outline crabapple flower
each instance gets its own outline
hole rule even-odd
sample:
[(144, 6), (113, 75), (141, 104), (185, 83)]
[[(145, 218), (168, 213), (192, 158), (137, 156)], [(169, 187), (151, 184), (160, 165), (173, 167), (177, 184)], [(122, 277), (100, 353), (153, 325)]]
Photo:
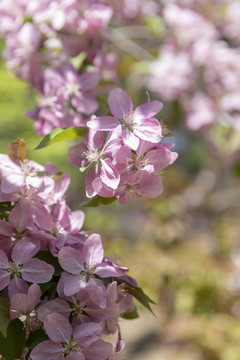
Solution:
[[(89, 321), (98, 322), (115, 317), (119, 316), (119, 307), (116, 302), (117, 298), (112, 299), (111, 291), (112, 292), (111, 288), (115, 286), (116, 282), (112, 282), (114, 283), (109, 284), (106, 290), (104, 290), (98, 286), (88, 286), (78, 292), (77, 294), (67, 297), (63, 292), (58, 285), (58, 292), (61, 296), (61, 297), (48, 302), (40, 306), (37, 311), (38, 317), (41, 321), (44, 321), (45, 317), (49, 314), (56, 312), (68, 319), (71, 313), (73, 317), (77, 322), (87, 322)], [(63, 300), (64, 297), (67, 300)]]
[(2, 192), (8, 194), (13, 192), (20, 191), (25, 187), (30, 187), (38, 191), (43, 191), (45, 186), (44, 183), (43, 178), (38, 177), (38, 174), (44, 171), (44, 167), (32, 161), (26, 159), (22, 161), (4, 154), (0, 154), (0, 167), (1, 189)]
[(125, 182), (121, 183), (116, 194), (120, 203), (123, 204), (133, 200), (135, 198), (144, 196), (148, 197), (153, 198), (159, 195), (163, 191), (162, 182), (160, 176), (154, 174), (146, 170), (138, 170)]
[(104, 138), (103, 133), (95, 130), (89, 129), (87, 138), (85, 138), (85, 143), (76, 145), (69, 149), (69, 156), (70, 160), (73, 164), (82, 168), (87, 168), (90, 164), (94, 166), (86, 176), (86, 194), (90, 197), (97, 193), (97, 189), (95, 186), (96, 180), (98, 180), (112, 189), (117, 189), (120, 181), (120, 176), (114, 165), (113, 166), (112, 161), (116, 152), (122, 145), (121, 129), (119, 125), (118, 127), (109, 133), (104, 143)]
[(25, 329), (28, 331), (33, 331), (41, 326), (41, 322), (38, 318), (36, 311), (36, 306), (41, 302), (40, 298), (42, 294), (40, 288), (38, 284), (32, 284), (29, 288), (27, 294), (22, 294), (18, 293), (14, 295), (11, 301), (11, 307), (10, 311), (11, 319), (19, 318), (23, 321)]
[(60, 127), (85, 126), (85, 122), (84, 122), (81, 114), (89, 115), (96, 111), (98, 105), (93, 95), (89, 91), (99, 83), (99, 76), (97, 72), (87, 72), (80, 75), (70, 62), (63, 62), (60, 66), (46, 69), (37, 76), (36, 84), (40, 94), (38, 101), (38, 106), (33, 110), (28, 112), (27, 115), (36, 121), (35, 126), (35, 131), (42, 135), (45, 135), (55, 128)]
[(87, 122), (87, 126), (92, 129), (103, 131), (109, 131), (114, 129), (121, 125), (122, 131), (122, 135), (124, 144), (134, 150), (136, 150), (139, 144), (140, 139), (157, 143), (161, 141), (162, 135), (161, 126), (157, 119), (152, 117), (161, 110), (163, 105), (161, 102), (156, 100), (139, 106), (133, 112), (133, 104), (129, 96), (122, 89), (118, 88), (111, 90), (108, 100), (110, 109), (114, 117), (104, 116), (95, 118)]
[(104, 261), (104, 252), (101, 237), (97, 234), (91, 234), (85, 242), (81, 251), (75, 249), (71, 247), (64, 247), (59, 251), (58, 258), (60, 264), (63, 269), (69, 273), (65, 282), (64, 291), (65, 295), (69, 296), (75, 294), (82, 289), (89, 285), (96, 286), (100, 286), (101, 282), (96, 276), (105, 278), (108, 277), (119, 277), (124, 276), (126, 272), (126, 268), (115, 267)]
[(30, 241), (26, 239), (22, 239), (14, 246), (11, 257), (13, 259), (9, 262), (7, 255), (0, 249), (0, 290), (2, 290), (8, 286), (9, 295), (11, 299), (15, 294), (20, 293), (24, 293), (28, 287), (26, 281), (34, 283), (44, 283), (50, 281), (54, 272), (53, 266), (33, 257), (39, 250), (39, 246), (36, 242)]
[(113, 352), (113, 349), (111, 344), (100, 339), (102, 331), (99, 324), (90, 322), (79, 325), (73, 329), (67, 320), (61, 315), (57, 313), (47, 315), (44, 321), (44, 327), (46, 332), (50, 339), (39, 344), (33, 349), (30, 356), (32, 360), (41, 360), (46, 357), (51, 360), (61, 360), (63, 357), (67, 360), (107, 360)]

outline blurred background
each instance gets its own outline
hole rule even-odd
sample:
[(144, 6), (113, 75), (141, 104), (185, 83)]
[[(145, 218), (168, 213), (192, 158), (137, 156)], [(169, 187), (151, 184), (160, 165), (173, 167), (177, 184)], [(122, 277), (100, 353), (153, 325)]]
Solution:
[[(139, 319), (121, 322), (123, 336), (127, 344), (127, 359), (136, 360), (239, 360), (240, 354), (240, 158), (240, 1), (207, 0), (191, 1), (147, 1), (144, 6), (140, 0), (125, 8), (125, 13), (113, 23), (109, 47), (121, 59), (116, 67), (121, 87), (128, 92), (136, 106), (146, 101), (146, 90), (152, 99), (160, 99), (165, 104), (158, 120), (163, 120), (171, 135), (167, 140), (176, 143), (174, 150), (179, 153), (178, 161), (162, 173), (164, 193), (156, 199), (140, 199), (123, 206), (117, 203), (97, 208), (84, 208), (86, 216), (84, 229), (101, 234), (107, 254), (130, 268), (130, 275), (136, 278), (143, 289), (157, 303), (152, 307), (156, 317), (138, 305)], [(68, 159), (67, 152), (73, 141), (60, 143), (43, 150), (33, 150), (42, 138), (33, 131), (33, 121), (24, 115), (25, 111), (35, 107), (35, 96), (24, 82), (15, 77), (0, 60), (0, 116), (1, 132), (0, 151), (5, 154), (8, 143), (19, 137), (27, 142), (29, 151), (28, 158), (41, 163), (54, 162), (62, 172), (69, 172), (73, 180), (66, 198), (73, 209), (81, 209), (80, 202), (84, 200), (84, 178)], [(119, 25), (124, 19), (124, 27)]]

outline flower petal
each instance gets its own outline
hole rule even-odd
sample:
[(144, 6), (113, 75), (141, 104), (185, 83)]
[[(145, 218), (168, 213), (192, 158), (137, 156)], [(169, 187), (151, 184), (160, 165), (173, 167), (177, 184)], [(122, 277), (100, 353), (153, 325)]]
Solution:
[(35, 347), (32, 351), (30, 356), (31, 360), (41, 360), (45, 359), (50, 360), (60, 360), (62, 359), (63, 351), (64, 350), (61, 344), (58, 344), (50, 340), (49, 340), (42, 342)]
[(10, 279), (10, 273), (9, 273), (5, 271), (0, 269), (0, 291), (2, 290), (9, 285)]
[(83, 264), (82, 255), (80, 251), (70, 247), (64, 247), (59, 251), (58, 258), (59, 262), (61, 266), (64, 270), (69, 272), (73, 274), (79, 274), (83, 268)]
[(107, 131), (112, 130), (119, 126), (119, 121), (113, 117), (109, 116), (102, 116), (100, 117), (96, 117), (93, 119), (87, 122), (86, 124), (89, 128), (101, 131)]
[(96, 266), (96, 265), (101, 263), (103, 259), (104, 253), (101, 237), (97, 234), (92, 234), (92, 235), (88, 237), (88, 238), (84, 244), (82, 252), (83, 258), (85, 263), (92, 267)]
[(35, 258), (32, 259), (26, 263), (24, 263), (22, 270), (21, 268), (22, 277), (24, 280), (35, 283), (43, 283), (47, 282), (51, 280), (54, 272), (54, 268), (52, 265), (48, 264), (45, 262)]
[(120, 175), (113, 164), (111, 163), (110, 159), (106, 159), (101, 161), (102, 166), (101, 171), (100, 178), (102, 182), (112, 189), (116, 190), (118, 186), (120, 181)]
[(115, 117), (119, 119), (123, 119), (125, 116), (129, 116), (132, 113), (133, 109), (133, 104), (130, 98), (126, 92), (119, 88), (118, 88), (111, 90), (108, 100), (109, 105), (111, 112)]
[(134, 112), (134, 120), (137, 121), (141, 119), (147, 118), (151, 118), (159, 112), (160, 112), (163, 106), (163, 104), (159, 101), (156, 100), (149, 103), (143, 104), (137, 107)]
[(47, 315), (44, 321), (44, 327), (46, 332), (50, 339), (56, 343), (69, 342), (72, 332), (72, 328), (67, 319), (61, 315), (57, 313), (53, 313), (48, 315)]
[(36, 241), (30, 241), (26, 239), (21, 239), (15, 246), (12, 253), (12, 258), (15, 262), (19, 264), (23, 264), (28, 261), (39, 251), (40, 247), (38, 242)]
[(146, 119), (141, 119), (134, 127), (134, 134), (140, 138), (144, 140), (149, 141), (153, 143), (157, 143), (161, 141), (162, 137), (162, 132), (160, 123), (156, 119), (152, 118), (144, 118)]
[(9, 267), (9, 263), (7, 255), (1, 250), (0, 251), (0, 269), (8, 269)]
[(139, 138), (135, 136), (133, 132), (128, 129), (126, 129), (122, 131), (123, 141), (125, 145), (134, 150), (136, 150), (138, 148), (139, 144)]

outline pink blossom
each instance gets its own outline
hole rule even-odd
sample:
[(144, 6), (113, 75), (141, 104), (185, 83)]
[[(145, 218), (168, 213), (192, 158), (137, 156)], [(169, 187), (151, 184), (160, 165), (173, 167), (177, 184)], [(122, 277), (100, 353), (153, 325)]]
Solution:
[(69, 156), (72, 163), (81, 168), (88, 167), (90, 164), (94, 166), (87, 175), (86, 180), (86, 194), (90, 197), (97, 193), (94, 183), (98, 180), (112, 189), (117, 189), (120, 180), (120, 176), (112, 162), (116, 151), (122, 146), (121, 129), (119, 125), (118, 127), (109, 133), (105, 143), (104, 140), (103, 133), (95, 130), (89, 130), (87, 138), (85, 140), (85, 144), (81, 144), (74, 146), (69, 149)]
[(62, 268), (69, 273), (64, 286), (64, 292), (67, 296), (75, 294), (80, 290), (84, 288), (88, 285), (98, 286), (99, 280), (95, 278), (95, 275), (105, 278), (106, 277), (117, 277), (125, 275), (126, 270), (112, 266), (111, 264), (104, 262), (104, 252), (100, 236), (96, 234), (92, 234), (85, 242), (82, 249), (82, 252), (69, 247), (63, 247), (59, 252), (58, 256), (59, 262)]
[(72, 327), (64, 317), (57, 313), (47, 315), (44, 321), (44, 328), (51, 340), (45, 341), (36, 346), (31, 353), (31, 360), (42, 360), (43, 357), (47, 357), (50, 360), (59, 360), (64, 357), (68, 360), (107, 360), (113, 351), (111, 344), (100, 339), (101, 333), (101, 328), (99, 324), (90, 322), (88, 323), (79, 325), (72, 330)]
[(28, 331), (33, 331), (37, 329), (37, 328), (41, 326), (41, 321), (39, 321), (35, 310), (36, 306), (41, 302), (40, 298), (42, 294), (39, 285), (33, 283), (29, 288), (27, 294), (18, 294), (14, 295), (11, 301), (11, 309), (10, 313), (11, 315), (11, 319), (19, 318), (20, 317), (24, 324), (25, 329)]
[(85, 125), (81, 114), (91, 114), (97, 109), (98, 105), (92, 94), (87, 91), (91, 90), (99, 81), (99, 75), (95, 72), (87, 72), (79, 75), (75, 68), (68, 62), (64, 62), (58, 67), (52, 68), (48, 68), (37, 76), (37, 87), (41, 94), (38, 101), (38, 106), (32, 111), (28, 112), (28, 116), (36, 120), (35, 129), (40, 134), (45, 135), (55, 128), (60, 127), (83, 126)]
[(5, 287), (9, 286), (8, 291), (11, 299), (15, 294), (20, 293), (24, 293), (28, 287), (26, 281), (34, 283), (43, 283), (47, 282), (51, 279), (54, 272), (54, 268), (50, 265), (45, 262), (35, 258), (31, 258), (39, 251), (39, 246), (36, 242), (32, 242), (26, 239), (22, 239), (14, 246), (11, 257), (12, 259), (10, 262), (4, 252), (0, 249), (0, 290), (4, 289)]
[(134, 150), (136, 150), (139, 144), (139, 139), (141, 139), (155, 143), (157, 143), (161, 140), (162, 136), (160, 123), (152, 117), (162, 109), (163, 104), (156, 100), (152, 102), (141, 105), (134, 111), (132, 102), (128, 95), (121, 89), (118, 88), (111, 91), (108, 100), (110, 109), (114, 117), (104, 116), (95, 118), (87, 122), (87, 126), (90, 128), (102, 131), (107, 131), (115, 129), (121, 124), (122, 130), (123, 143)]

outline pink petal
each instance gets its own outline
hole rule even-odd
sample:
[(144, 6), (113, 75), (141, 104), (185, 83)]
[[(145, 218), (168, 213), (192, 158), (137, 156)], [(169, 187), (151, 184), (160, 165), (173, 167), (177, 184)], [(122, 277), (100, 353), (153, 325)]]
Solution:
[(75, 294), (79, 291), (87, 286), (86, 277), (81, 275), (69, 275), (66, 282), (65, 281), (64, 289), (64, 293), (66, 296), (70, 296)]
[(88, 150), (87, 146), (81, 143), (82, 144), (78, 144), (69, 148), (68, 153), (69, 158), (72, 164), (76, 166), (81, 167), (82, 167), (87, 165), (83, 163), (86, 162), (87, 162), (85, 152), (89, 151)]
[(53, 313), (48, 315), (47, 315), (44, 321), (44, 327), (46, 332), (50, 339), (56, 343), (69, 342), (72, 332), (72, 328), (68, 321), (61, 315), (57, 313)]
[(138, 170), (132, 177), (131, 182), (135, 183), (136, 185), (135, 186), (136, 192), (142, 196), (146, 196), (152, 198), (153, 198), (159, 195), (162, 191), (163, 190), (162, 183), (160, 176), (155, 175), (153, 174), (149, 174), (145, 171), (141, 170)]
[(74, 107), (80, 112), (88, 115), (92, 114), (97, 110), (98, 106), (98, 104), (93, 95), (88, 93), (82, 92), (81, 92), (76, 95), (73, 98), (71, 102)]
[(50, 360), (61, 360), (63, 355), (63, 351), (64, 349), (61, 344), (58, 344), (50, 340), (49, 340), (42, 342), (35, 347), (32, 351), (30, 355), (31, 360), (41, 360), (45, 359)]
[(56, 299), (49, 301), (40, 306), (37, 311), (38, 317), (38, 318), (40, 321), (44, 321), (45, 317), (50, 314), (54, 312), (54, 313), (58, 313), (65, 317), (67, 319), (68, 319), (71, 311), (71, 309), (67, 301), (64, 300), (59, 298), (56, 298)]
[(73, 233), (77, 233), (82, 228), (85, 216), (85, 215), (82, 210), (77, 210), (72, 212), (71, 211), (70, 217), (70, 221), (69, 228), (70, 226), (69, 232)]
[(101, 237), (97, 234), (92, 234), (92, 235), (88, 237), (88, 238), (84, 244), (82, 252), (82, 255), (85, 263), (92, 267), (96, 266), (96, 265), (101, 263), (103, 259), (104, 253)]
[(125, 271), (122, 270), (118, 268), (112, 266), (106, 263), (102, 263), (102, 264), (96, 267), (95, 273), (101, 277), (118, 277), (124, 275), (125, 275)]
[(100, 79), (100, 77), (98, 73), (94, 72), (87, 72), (85, 73), (80, 75), (79, 78), (79, 82), (81, 89), (86, 91), (91, 89), (99, 83)]
[[(6, 236), (12, 236), (13, 230), (13, 226), (9, 223), (3, 220), (0, 220), (0, 234)], [(0, 266), (1, 268), (1, 264)]]
[[(31, 299), (27, 294), (23, 294), (17, 293), (18, 294), (14, 295), (11, 301), (11, 311), (16, 311), (19, 313), (17, 314), (29, 313), (32, 311), (35, 305), (34, 305), (32, 300)], [(14, 317), (14, 312), (13, 314), (13, 319)]]
[(26, 294), (27, 294), (28, 290), (28, 286), (26, 282), (22, 279), (16, 276), (14, 276), (14, 277), (10, 282), (9, 286), (8, 287), (8, 291), (10, 299), (12, 299), (15, 295), (19, 293)]
[(136, 150), (138, 148), (139, 144), (139, 138), (135, 136), (133, 132), (128, 129), (126, 129), (122, 131), (123, 141), (125, 145), (134, 150)]
[(59, 262), (61, 266), (64, 270), (69, 272), (73, 274), (78, 274), (83, 270), (84, 270), (83, 266), (83, 262), (82, 255), (80, 251), (70, 247), (64, 247), (59, 251), (58, 258)]
[(98, 340), (101, 335), (102, 331), (102, 329), (100, 325), (96, 323), (90, 322), (88, 323), (82, 324), (76, 327), (73, 332), (73, 339), (74, 341), (78, 341), (79, 344), (80, 342), (83, 347), (84, 345), (84, 338), (90, 337), (95, 339)]
[(2, 178), (1, 187), (2, 192), (6, 193), (10, 193), (15, 192), (20, 190), (23, 185), (24, 187), (25, 182), (22, 174), (14, 173), (9, 173), (11, 174), (7, 174)]
[(123, 89), (117, 88), (112, 90), (111, 91), (108, 100), (109, 106), (112, 114), (118, 119), (122, 119), (126, 116), (127, 116), (131, 114), (133, 109), (133, 105), (131, 100), (127, 93), (122, 90)]
[(39, 243), (35, 241), (35, 242), (27, 240), (28, 239), (21, 239), (15, 246), (12, 253), (12, 258), (14, 261), (15, 262), (19, 264), (23, 264), (28, 261), (38, 252), (40, 248)]
[(33, 306), (34, 307), (40, 302), (40, 298), (42, 294), (41, 291), (40, 286), (37, 284), (33, 284), (29, 287), (28, 294), (28, 295), (31, 299)]
[(118, 186), (120, 181), (120, 175), (113, 164), (111, 162), (109, 159), (104, 159), (106, 160), (102, 160), (101, 163), (102, 164), (100, 178), (102, 182), (112, 189), (116, 190)]
[(97, 340), (85, 349), (84, 350), (84, 354), (86, 359), (91, 360), (99, 360), (99, 359), (103, 360), (107, 360), (112, 353), (113, 353), (113, 349), (112, 344), (109, 343), (102, 340)]
[(79, 352), (75, 353), (73, 353), (65, 357), (64, 360), (85, 360), (85, 358), (83, 354)]
[(153, 143), (157, 143), (161, 141), (162, 137), (161, 125), (160, 124), (157, 119), (151, 118), (146, 118), (140, 120), (137, 125), (134, 126), (134, 134), (140, 138), (144, 140), (149, 141)]
[(149, 103), (144, 104), (137, 107), (134, 112), (134, 117), (133, 115), (134, 120), (138, 120), (146, 118), (151, 118), (156, 114), (162, 110), (163, 104), (159, 101), (156, 100)]
[(36, 201), (32, 202), (32, 203), (34, 215), (34, 221), (37, 226), (42, 230), (51, 231), (52, 229), (53, 224), (53, 220), (51, 216), (43, 204), (39, 202)]
[(92, 197), (96, 195), (97, 193), (94, 187), (94, 180), (95, 180), (97, 175), (96, 172), (96, 167), (92, 167), (94, 168), (90, 168), (86, 175), (85, 181), (86, 185), (86, 193), (87, 197), (91, 198)]
[(101, 131), (107, 131), (112, 130), (118, 127), (119, 125), (119, 121), (113, 117), (109, 116), (103, 116), (99, 117), (95, 117), (93, 120), (88, 121), (86, 124), (89, 128)]
[(7, 255), (1, 250), (0, 251), (0, 269), (8, 269), (9, 267), (9, 263)]
[(9, 219), (10, 222), (18, 232), (25, 230), (27, 226), (32, 226), (33, 222), (33, 216), (30, 202), (27, 198), (23, 197), (22, 197), (10, 212)]
[[(92, 129), (89, 128), (86, 135), (85, 139), (85, 143), (89, 149), (97, 149), (101, 148), (105, 140), (104, 135), (102, 132)], [(96, 116), (92, 116), (89, 120), (93, 120), (97, 118)]]
[(22, 270), (21, 268), (22, 278), (25, 280), (34, 283), (43, 283), (47, 282), (51, 280), (54, 272), (54, 268), (52, 265), (48, 264), (45, 262), (35, 258), (32, 259), (26, 263), (24, 263)]
[(114, 155), (119, 148), (121, 147), (122, 143), (122, 129), (120, 125), (119, 126), (109, 133), (106, 140), (101, 153), (107, 156), (112, 155), (110, 156), (114, 156)]
[(0, 269), (0, 291), (2, 290), (9, 285), (10, 279), (10, 273), (9, 273), (6, 271)]

